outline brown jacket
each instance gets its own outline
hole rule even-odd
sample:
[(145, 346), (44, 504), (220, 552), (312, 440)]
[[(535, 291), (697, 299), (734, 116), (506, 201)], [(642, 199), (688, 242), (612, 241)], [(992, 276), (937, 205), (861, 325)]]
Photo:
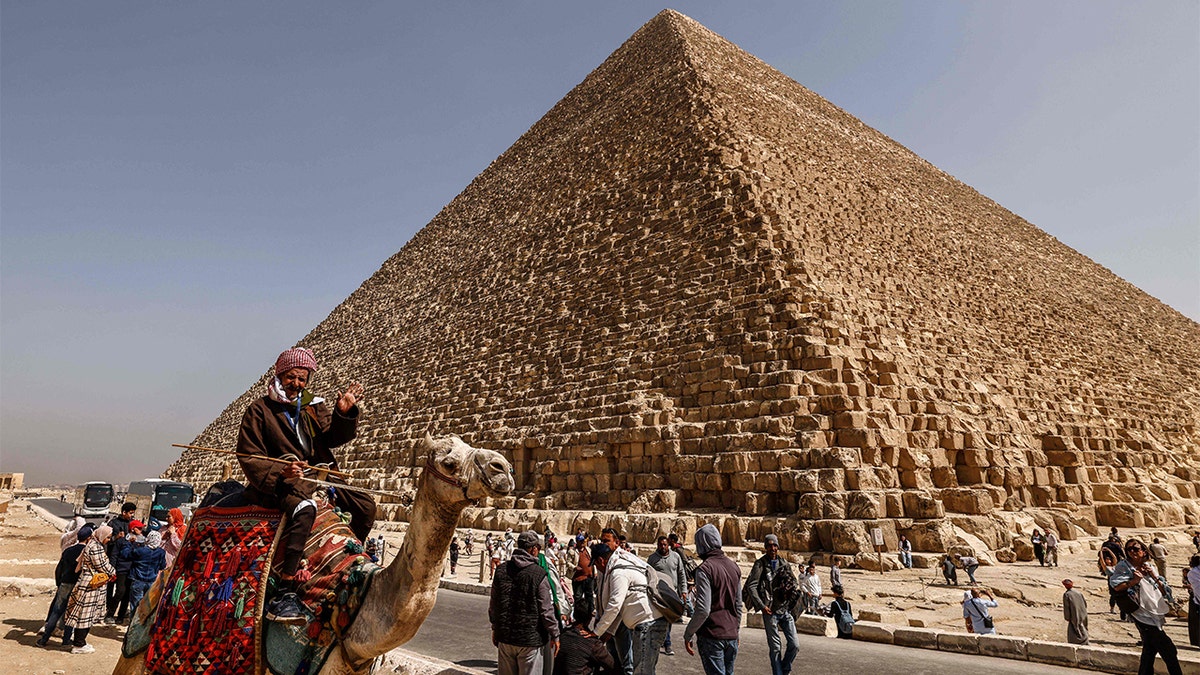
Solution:
[(237, 454), (251, 457), (239, 457), (239, 462), (250, 484), (247, 497), (264, 506), (284, 507), (289, 511), (309, 496), (301, 493), (294, 481), (287, 481), (281, 477), (286, 464), (255, 459), (255, 455), (280, 458), (289, 453), (311, 464), (328, 463), (336, 470), (337, 461), (330, 449), (347, 443), (355, 437), (359, 410), (356, 405), (347, 415), (342, 415), (323, 403), (305, 406), (302, 411), (302, 422), (310, 430), (311, 452), (304, 451), (287, 417), (290, 407), (264, 397), (250, 404), (243, 417), (237, 443)]

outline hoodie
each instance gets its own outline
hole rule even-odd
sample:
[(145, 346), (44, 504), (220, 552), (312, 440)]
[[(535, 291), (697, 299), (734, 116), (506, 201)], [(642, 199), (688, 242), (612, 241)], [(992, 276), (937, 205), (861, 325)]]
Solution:
[(703, 561), (695, 572), (694, 604), (693, 615), (684, 632), (685, 642), (690, 642), (696, 634), (715, 640), (734, 640), (738, 638), (738, 632), (743, 609), (739, 590), (741, 586), (741, 573), (737, 565), (723, 553), (720, 534), (713, 524), (706, 524), (695, 533), (694, 540), (697, 552)]

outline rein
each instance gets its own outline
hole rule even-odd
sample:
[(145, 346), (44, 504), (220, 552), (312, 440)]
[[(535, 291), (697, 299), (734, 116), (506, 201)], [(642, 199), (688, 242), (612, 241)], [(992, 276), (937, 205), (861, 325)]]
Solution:
[[(473, 504), (477, 504), (478, 500), (469, 498), (467, 492), (469, 484), (469, 480), (446, 475), (438, 467), (431, 456), (427, 461), (425, 467), (426, 472), (430, 473), (434, 477), (455, 487), (461, 489), (463, 498)], [(478, 464), (478, 455), (471, 460), (476, 469), (482, 475), (482, 471)]]

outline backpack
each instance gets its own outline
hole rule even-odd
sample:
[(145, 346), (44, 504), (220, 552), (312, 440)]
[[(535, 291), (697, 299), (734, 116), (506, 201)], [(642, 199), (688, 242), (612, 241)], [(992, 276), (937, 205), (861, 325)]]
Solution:
[(664, 575), (648, 565), (644, 568), (630, 565), (611, 566), (610, 571), (626, 568), (640, 570), (646, 577), (648, 582), (644, 585), (631, 585), (630, 587), (645, 591), (651, 604), (671, 623), (679, 621), (684, 614), (685, 604), (676, 591), (671, 580)]
[(699, 564), (695, 559), (684, 554), (682, 550), (677, 550), (683, 562), (685, 572), (687, 580), (694, 583), (695, 573), (699, 566)]
[[(855, 623), (849, 603), (841, 599), (835, 599), (830, 608), (832, 617), (835, 621), (837, 625), (839, 633), (851, 633)], [(985, 625), (987, 620), (985, 616)]]

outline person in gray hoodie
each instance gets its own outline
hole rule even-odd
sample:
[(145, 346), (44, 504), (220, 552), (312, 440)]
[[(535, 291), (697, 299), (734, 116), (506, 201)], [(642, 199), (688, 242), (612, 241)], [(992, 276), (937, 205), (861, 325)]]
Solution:
[(741, 600), (741, 572), (737, 565), (724, 554), (719, 531), (711, 524), (706, 524), (696, 532), (694, 540), (697, 553), (704, 560), (695, 572), (695, 586), (693, 591), (694, 611), (684, 633), (685, 647), (689, 655), (696, 655), (692, 642), (695, 636), (702, 665), (707, 675), (732, 675), (738, 648), (738, 635), (743, 608)]

